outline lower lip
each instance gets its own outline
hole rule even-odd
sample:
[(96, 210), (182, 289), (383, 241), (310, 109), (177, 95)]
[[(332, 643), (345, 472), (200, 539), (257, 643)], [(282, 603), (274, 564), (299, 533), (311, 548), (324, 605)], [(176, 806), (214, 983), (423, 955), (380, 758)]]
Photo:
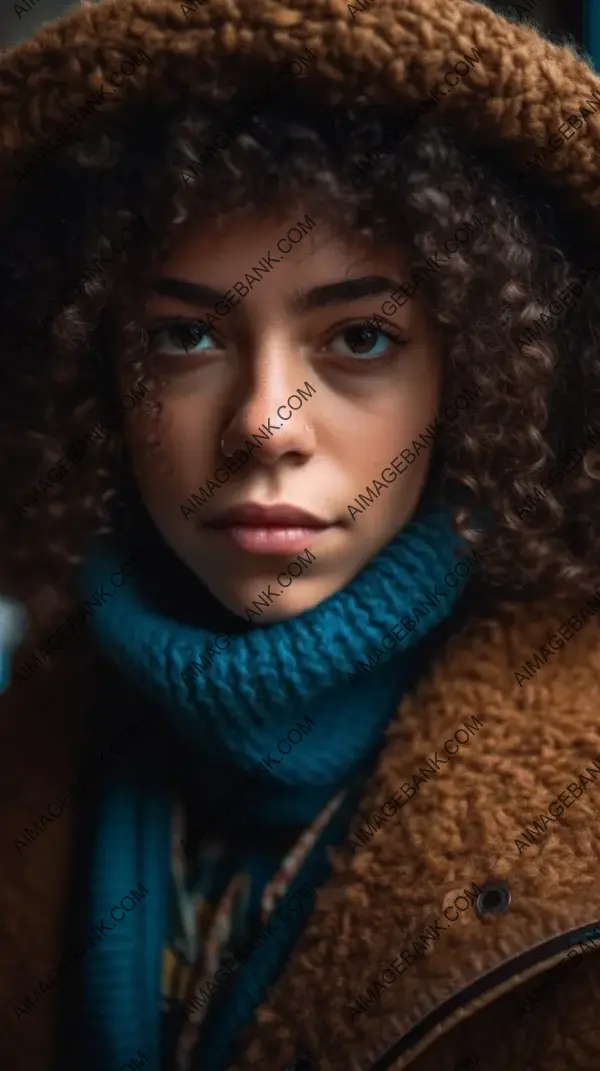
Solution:
[(229, 527), (208, 529), (218, 534), (225, 537), (237, 546), (247, 552), (256, 554), (283, 553), (303, 550), (319, 536), (330, 528), (292, 527), (229, 526)]

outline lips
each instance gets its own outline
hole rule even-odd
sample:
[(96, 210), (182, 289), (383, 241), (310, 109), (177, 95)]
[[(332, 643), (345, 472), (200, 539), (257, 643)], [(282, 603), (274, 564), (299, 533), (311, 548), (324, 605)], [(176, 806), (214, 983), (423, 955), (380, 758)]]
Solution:
[(205, 527), (219, 529), (237, 527), (254, 527), (264, 529), (272, 528), (281, 529), (313, 529), (317, 530), (330, 527), (330, 522), (324, 520), (305, 510), (288, 505), (272, 506), (262, 506), (258, 504), (247, 504), (228, 509), (220, 513), (205, 523)]
[(314, 540), (324, 538), (324, 533), (337, 526), (305, 510), (288, 505), (264, 506), (257, 504), (248, 504), (228, 509), (206, 522), (204, 528), (212, 531), (219, 538), (248, 553), (262, 555), (279, 555), (305, 550)]

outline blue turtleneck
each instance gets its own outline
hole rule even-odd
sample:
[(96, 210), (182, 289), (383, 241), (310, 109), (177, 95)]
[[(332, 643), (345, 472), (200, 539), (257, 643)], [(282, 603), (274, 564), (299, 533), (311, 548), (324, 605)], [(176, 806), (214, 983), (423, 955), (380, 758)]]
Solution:
[[(235, 853), (243, 850), (245, 867), (252, 868), (255, 848), (257, 872), (269, 880), (259, 846), (272, 835), (310, 824), (332, 798), (343, 789), (346, 801), (323, 830), (289, 889), (317, 887), (328, 874), (327, 847), (340, 843), (399, 701), (420, 670), (439, 626), (451, 613), (466, 582), (453, 571), (462, 542), (452, 531), (449, 508), (422, 504), (415, 518), (345, 588), (295, 619), (264, 625), (247, 625), (221, 608), (186, 572), (146, 523), (135, 543), (114, 537), (97, 542), (82, 572), (82, 589), (110, 592), (91, 622), (98, 641), (115, 670), (145, 698), (179, 749), (180, 765), (160, 776), (168, 751), (141, 749), (137, 763), (112, 767), (96, 804), (91, 862), (86, 878), (88, 922), (90, 930), (132, 889), (145, 889), (131, 909), (83, 956), (82, 1006), (78, 1015), (88, 1071), (119, 1071), (140, 1049), (150, 1071), (166, 1071), (161, 1054), (161, 967), (167, 924), (174, 781), (199, 815), (206, 808), (229, 816)], [(204, 1071), (224, 1071), (232, 1059), (237, 1039), (279, 974), (309, 915), (312, 904), (305, 899), (305, 907), (233, 974), (206, 1020), (192, 1067)], [(287, 757), (275, 749), (277, 741), (308, 715), (314, 727)], [(396, 646), (382, 643), (384, 636), (402, 637)], [(240, 780), (244, 783), (243, 802), (236, 792)], [(131, 562), (124, 581), (122, 563)]]

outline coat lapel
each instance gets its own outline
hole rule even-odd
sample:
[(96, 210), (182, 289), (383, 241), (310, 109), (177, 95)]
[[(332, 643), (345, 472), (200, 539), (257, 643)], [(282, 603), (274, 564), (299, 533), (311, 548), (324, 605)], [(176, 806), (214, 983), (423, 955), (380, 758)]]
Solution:
[[(379, 1060), (394, 1053), (393, 1071), (399, 1071), (425, 1051), (419, 1070), (447, 1066), (428, 1062), (426, 1050), (437, 1051), (434, 1039), (528, 978), (559, 963), (579, 930), (600, 920), (600, 900), (589, 892), (597, 886), (599, 867), (598, 826), (592, 814), (600, 809), (600, 648), (598, 622), (591, 614), (576, 634), (524, 677), (523, 667), (573, 611), (560, 605), (518, 606), (506, 621), (471, 619), (447, 644), (418, 688), (401, 705), (346, 842), (332, 853), (332, 874), (318, 894), (315, 910), (281, 977), (255, 1016), (232, 1071), (284, 1068), (301, 1051), (312, 1051), (320, 1071), (365, 1071), (393, 1066)], [(532, 1038), (539, 1047), (556, 1039), (555, 1022), (538, 1017), (538, 1032), (532, 1029), (532, 1016), (520, 1032), (515, 1026), (514, 1007), (510, 1025), (490, 1046), (490, 1031), (478, 1041), (488, 1068), (530, 1067), (525, 1055)], [(562, 793), (563, 806), (558, 818), (542, 821)], [(591, 982), (585, 970), (577, 975), (589, 998)], [(571, 1030), (576, 1033), (576, 1006), (572, 1007)], [(539, 1066), (539, 1054), (531, 1054), (531, 1067)], [(391, 815), (393, 796), (401, 808)], [(600, 1061), (600, 1035), (594, 1059)]]

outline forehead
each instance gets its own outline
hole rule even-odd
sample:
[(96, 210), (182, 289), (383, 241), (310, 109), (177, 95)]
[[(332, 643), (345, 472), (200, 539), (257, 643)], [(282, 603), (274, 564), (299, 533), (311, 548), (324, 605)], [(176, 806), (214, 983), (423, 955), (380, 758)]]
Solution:
[(354, 275), (381, 274), (395, 274), (404, 267), (403, 249), (382, 243), (361, 233), (333, 231), (328, 222), (300, 210), (283, 219), (279, 215), (269, 218), (256, 214), (214, 223), (195, 219), (182, 224), (161, 264), (160, 273), (227, 288), (226, 282), (243, 277), (245, 272), (252, 272), (254, 265), (262, 265), (260, 271), (264, 289), (283, 290), (294, 297), (310, 283), (320, 285)]

